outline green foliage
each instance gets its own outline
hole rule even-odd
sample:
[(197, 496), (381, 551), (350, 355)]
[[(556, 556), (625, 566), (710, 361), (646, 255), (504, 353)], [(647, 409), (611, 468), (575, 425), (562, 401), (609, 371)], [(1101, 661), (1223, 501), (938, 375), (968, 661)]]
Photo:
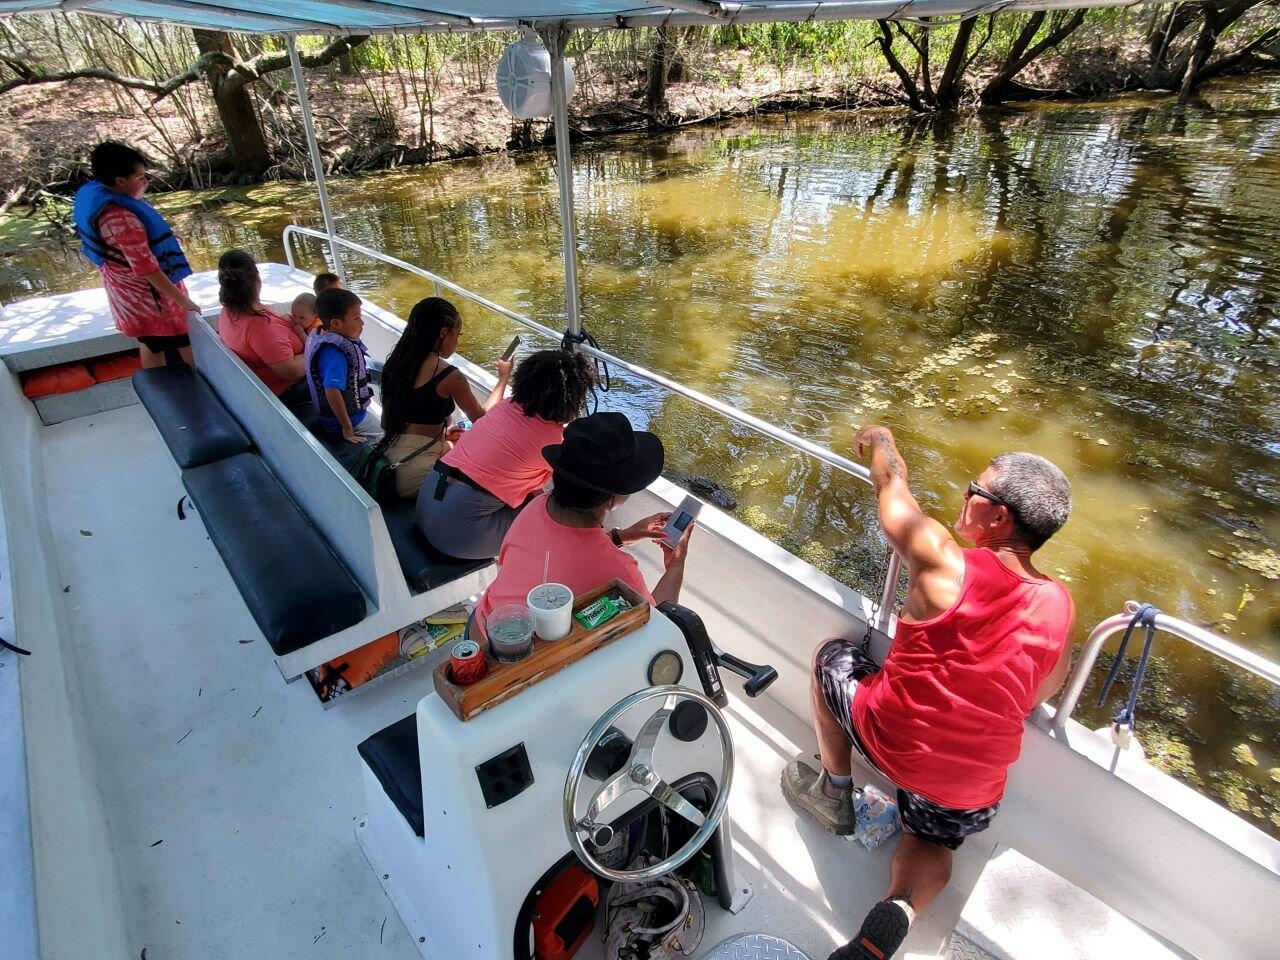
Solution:
[(710, 45), (717, 48), (750, 50), (754, 63), (768, 63), (779, 69), (789, 65), (799, 65), (815, 70), (834, 68), (844, 71), (863, 65), (868, 58), (876, 56), (875, 51), (867, 49), (878, 32), (876, 23), (868, 21), (821, 21), (809, 23), (775, 23), (712, 28), (709, 32)]

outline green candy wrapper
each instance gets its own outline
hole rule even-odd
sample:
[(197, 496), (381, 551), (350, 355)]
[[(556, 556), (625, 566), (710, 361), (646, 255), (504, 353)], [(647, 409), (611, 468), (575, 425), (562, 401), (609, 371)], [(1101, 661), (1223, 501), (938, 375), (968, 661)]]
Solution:
[(617, 616), (622, 611), (617, 602), (611, 597), (603, 596), (574, 614), (574, 619), (585, 628), (592, 629), (605, 623)]

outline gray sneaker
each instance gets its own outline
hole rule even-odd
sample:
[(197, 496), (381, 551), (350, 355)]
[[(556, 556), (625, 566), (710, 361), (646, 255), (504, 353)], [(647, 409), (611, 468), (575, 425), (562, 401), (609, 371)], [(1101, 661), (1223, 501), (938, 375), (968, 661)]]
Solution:
[(817, 757), (810, 755), (801, 755), (787, 765), (781, 775), (781, 787), (783, 794), (794, 809), (828, 832), (838, 835), (849, 835), (854, 832), (855, 822), (850, 788), (841, 789), (839, 798), (829, 797), (823, 789), (825, 774)]

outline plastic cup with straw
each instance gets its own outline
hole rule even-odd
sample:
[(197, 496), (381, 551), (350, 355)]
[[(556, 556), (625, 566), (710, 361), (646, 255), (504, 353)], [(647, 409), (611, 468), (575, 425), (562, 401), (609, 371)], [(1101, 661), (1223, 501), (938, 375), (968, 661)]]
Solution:
[(546, 551), (544, 559), (544, 569), (541, 583), (533, 588), (527, 596), (527, 606), (533, 615), (535, 634), (543, 640), (552, 641), (561, 640), (569, 634), (572, 628), (572, 609), (573, 593), (565, 584), (549, 582), (550, 551)]

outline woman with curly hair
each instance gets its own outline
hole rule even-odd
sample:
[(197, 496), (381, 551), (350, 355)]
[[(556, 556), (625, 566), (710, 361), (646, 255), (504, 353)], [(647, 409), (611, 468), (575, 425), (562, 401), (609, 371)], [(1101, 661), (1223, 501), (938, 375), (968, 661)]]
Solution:
[(244, 251), (234, 249), (224, 252), (218, 263), (219, 300), (223, 307), (218, 322), (218, 333), (222, 340), (285, 405), (293, 407), (309, 404), (310, 398), (305, 378), (304, 345), (291, 318), (283, 316), (262, 304), (260, 298), (262, 284), (260, 274), (252, 257)]
[(446, 362), (455, 353), (462, 331), (462, 320), (454, 304), (440, 297), (428, 297), (418, 302), (411, 310), (405, 331), (390, 354), (381, 375), (382, 426), (387, 435), (384, 453), (393, 466), (397, 494), (405, 498), (416, 497), (423, 481), (441, 455), (446, 454), (462, 431), (450, 431), (446, 425), (456, 408), (476, 423), (502, 399), (513, 367), (510, 360), (497, 361), (498, 382), (483, 401), (478, 401), (462, 373)]
[(514, 371), (511, 397), (498, 403), (435, 464), (435, 474), (424, 482), (415, 505), (418, 526), (437, 550), (463, 560), (495, 557), (509, 528), (521, 510), (551, 480), (551, 468), (542, 455), (543, 448), (562, 442), (565, 424), (581, 415), (595, 380), (593, 364), (584, 354), (549, 348), (526, 357)]

